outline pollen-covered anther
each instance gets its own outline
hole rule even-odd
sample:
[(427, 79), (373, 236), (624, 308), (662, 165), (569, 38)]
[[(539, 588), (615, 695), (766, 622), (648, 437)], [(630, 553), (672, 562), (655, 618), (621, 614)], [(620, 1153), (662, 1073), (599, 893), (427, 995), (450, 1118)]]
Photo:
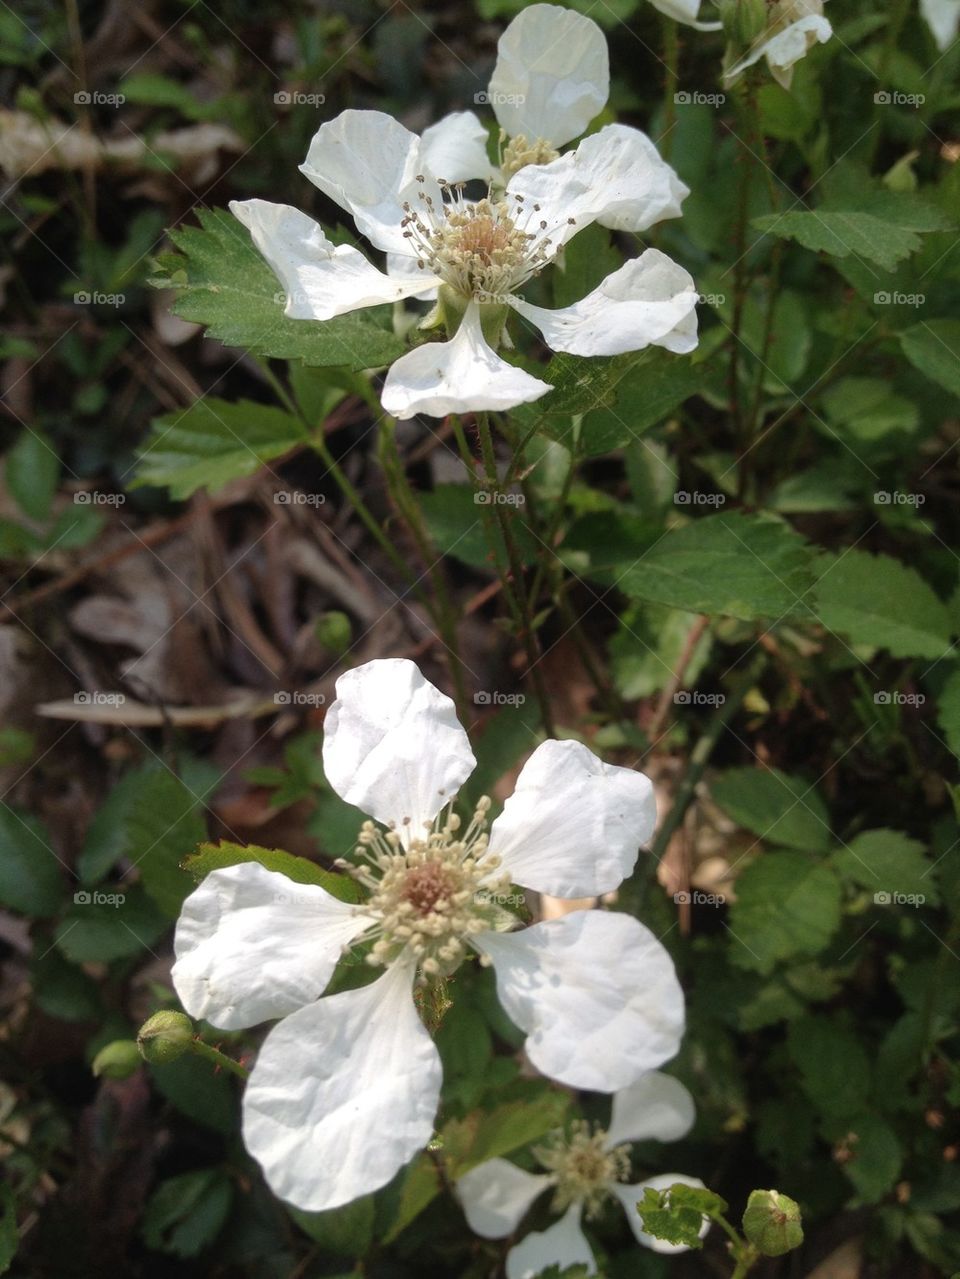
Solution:
[(528, 139), (525, 135), (519, 134), (510, 139), (503, 151), (501, 165), (504, 180), (507, 181), (518, 172), (529, 165), (538, 165), (547, 164), (558, 158), (559, 152), (542, 138)]
[(629, 1151), (625, 1145), (606, 1149), (607, 1131), (580, 1120), (573, 1123), (569, 1135), (556, 1134), (549, 1145), (536, 1149), (534, 1153), (543, 1167), (553, 1174), (555, 1185), (554, 1210), (563, 1213), (573, 1202), (582, 1202), (587, 1220), (596, 1217), (610, 1194), (609, 1184), (628, 1180), (630, 1173)]

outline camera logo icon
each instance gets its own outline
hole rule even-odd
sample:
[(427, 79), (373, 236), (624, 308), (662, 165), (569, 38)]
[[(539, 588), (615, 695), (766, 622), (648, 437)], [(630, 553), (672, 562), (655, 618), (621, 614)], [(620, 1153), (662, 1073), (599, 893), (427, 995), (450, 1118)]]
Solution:
[(880, 90), (874, 93), (873, 98), (874, 103), (878, 105), (888, 105), (892, 102), (890, 91)]
[(880, 905), (890, 905), (892, 900), (890, 892), (880, 891), (874, 894), (873, 899), (875, 904)]
[(476, 105), (490, 105), (490, 98), (489, 94), (485, 89), (474, 94), (473, 100)]
[(689, 105), (691, 102), (691, 94), (687, 91), (679, 91), (674, 94), (673, 100), (675, 105)]
[(84, 890), (79, 890), (74, 893), (73, 898), (74, 903), (78, 905), (83, 905), (90, 904), (92, 900), (91, 892)]
[(673, 899), (676, 904), (681, 905), (689, 905), (691, 902), (691, 894), (685, 891), (681, 891), (674, 894)]
[(290, 705), (292, 702), (292, 698), (290, 692), (286, 691), (281, 691), (274, 694), (273, 699), (275, 705)]
[(492, 700), (490, 692), (484, 691), (480, 691), (476, 693), (475, 692), (473, 700), (476, 705), (490, 705)]

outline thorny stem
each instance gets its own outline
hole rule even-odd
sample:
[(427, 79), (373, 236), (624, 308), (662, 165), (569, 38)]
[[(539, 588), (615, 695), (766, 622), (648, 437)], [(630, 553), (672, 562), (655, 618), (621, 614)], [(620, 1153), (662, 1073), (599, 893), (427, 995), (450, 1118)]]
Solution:
[(201, 1039), (195, 1038), (191, 1043), (190, 1050), (193, 1054), (203, 1058), (215, 1066), (229, 1071), (244, 1080), (248, 1080), (250, 1072), (242, 1064)]
[(678, 23), (672, 18), (662, 15), (663, 41), (663, 59), (665, 67), (664, 114), (664, 126), (662, 135), (658, 140), (658, 145), (665, 160), (669, 161), (672, 145), (672, 134), (676, 124), (676, 94), (679, 81), (679, 46)]
[(753, 168), (752, 153), (755, 149), (758, 134), (757, 81), (751, 68), (747, 73), (744, 101), (747, 139), (741, 161), (734, 243), (734, 299), (732, 323), (732, 339), (728, 374), (731, 421), (739, 452), (738, 481), (738, 496), (742, 502), (747, 494), (749, 470), (746, 461), (752, 436), (752, 425), (744, 419), (739, 383), (740, 347), (747, 291), (750, 282), (747, 264), (747, 228)]

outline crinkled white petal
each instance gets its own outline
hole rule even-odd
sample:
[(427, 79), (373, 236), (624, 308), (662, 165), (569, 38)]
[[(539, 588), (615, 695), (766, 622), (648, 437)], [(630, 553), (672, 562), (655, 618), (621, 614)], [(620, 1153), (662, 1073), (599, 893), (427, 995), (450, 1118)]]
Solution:
[(425, 343), (395, 360), (386, 377), (381, 397), (383, 408), (398, 419), (407, 419), (419, 414), (443, 418), (446, 414), (488, 410), (505, 410), (537, 399), (552, 389), (551, 385), (502, 360), (488, 344), (482, 332), (479, 307), (471, 301), (456, 333), (450, 341)]
[(545, 165), (526, 165), (510, 179), (507, 189), (508, 198), (522, 195), (525, 209), (540, 205), (535, 217), (547, 223), (545, 232), (554, 253), (580, 230), (595, 220), (610, 229), (639, 232), (664, 219), (680, 216), (681, 205), (690, 190), (660, 156), (651, 140), (637, 129), (613, 123), (582, 140), (576, 149)]
[[(389, 252), (386, 257), (387, 273), (390, 277), (404, 281), (418, 281), (422, 284), (426, 280), (431, 280), (435, 278), (419, 266), (418, 259), (406, 253)], [(412, 295), (417, 301), (436, 301), (438, 291), (436, 283), (430, 287), (417, 292)]]
[(421, 1022), (411, 995), (415, 965), (399, 962), (370, 986), (333, 995), (299, 1010), (278, 1024), (264, 1041), (243, 1097), (243, 1138), (248, 1149), (261, 1166), (269, 1186), (281, 1199), (307, 1211), (333, 1209), (382, 1186), (431, 1139), (441, 1083), (440, 1055)]
[(659, 250), (650, 248), (609, 275), (595, 290), (573, 305), (557, 310), (544, 309), (511, 296), (508, 304), (538, 328), (547, 344), (554, 350), (585, 356), (611, 356), (656, 345), (678, 354), (691, 352), (697, 346), (696, 289), (691, 275)]
[(920, 0), (920, 10), (930, 28), (939, 51), (944, 52), (957, 37), (960, 26), (960, 0)]
[(322, 759), (327, 779), (337, 794), (383, 824), (395, 823), (400, 831), (420, 834), (445, 804), (450, 802), (477, 765), (466, 734), (457, 719), (454, 703), (423, 676), (416, 665), (407, 659), (384, 659), (369, 662), (344, 673), (336, 682), (337, 697), (326, 713)]
[[(420, 208), (419, 195), (429, 196), (439, 205), (442, 194), (432, 175), (423, 172), (419, 138), (390, 116), (382, 112), (350, 109), (320, 127), (312, 141), (305, 162), (299, 167), (305, 176), (325, 194), (352, 214), (359, 230), (378, 248), (386, 251), (409, 252), (401, 223), (404, 216), (403, 204), (408, 201), (416, 208)], [(418, 174), (426, 178), (422, 184), (417, 182)]]
[(443, 181), (451, 183), (490, 178), (494, 170), (487, 153), (488, 131), (473, 112), (464, 111), (450, 114), (424, 130), (420, 142), (420, 156), (424, 171)]
[(606, 37), (594, 21), (571, 10), (543, 3), (526, 6), (504, 31), (499, 40), (497, 61), (489, 84), (488, 95), (501, 128), (510, 136), (524, 135), (530, 140), (541, 138), (556, 148), (580, 135), (603, 108), (609, 95), (609, 63)]
[(744, 71), (765, 56), (771, 73), (784, 88), (789, 88), (792, 80), (792, 69), (796, 62), (803, 58), (814, 44), (827, 42), (832, 34), (832, 28), (828, 20), (819, 14), (810, 12), (767, 39), (754, 42), (752, 49), (725, 72), (723, 79), (726, 86), (733, 84)]
[(506, 1279), (533, 1279), (550, 1266), (559, 1265), (562, 1270), (577, 1264), (586, 1266), (588, 1274), (596, 1274), (595, 1259), (580, 1226), (581, 1203), (574, 1203), (560, 1220), (543, 1232), (532, 1232), (508, 1252), (506, 1260)]
[(538, 746), (521, 771), (514, 791), (491, 828), (489, 850), (501, 858), (503, 868), (517, 884), (558, 897), (571, 898), (597, 895), (614, 890), (634, 868), (640, 847), (651, 838), (656, 820), (656, 804), (651, 781), (636, 770), (606, 764), (583, 744), (573, 741), (548, 740)]
[(191, 1017), (202, 1018), (221, 1029), (236, 1030), (284, 1016), (315, 1000), (324, 991), (343, 948), (373, 923), (353, 907), (334, 898), (321, 887), (297, 883), (252, 861), (212, 871), (185, 900), (176, 926), (172, 980), (182, 1004)]
[(528, 1034), (525, 1049), (533, 1065), (543, 1074), (569, 1086), (601, 1092), (615, 1092), (676, 1055), (684, 1029), (684, 1000), (670, 956), (652, 933), (632, 917), (617, 912), (575, 911), (512, 934), (485, 932), (472, 939), (474, 946), (492, 959), (500, 1002), (514, 1023)]
[(513, 1232), (535, 1199), (553, 1184), (553, 1178), (546, 1174), (534, 1175), (501, 1158), (495, 1158), (481, 1164), (467, 1173), (458, 1180), (455, 1188), (469, 1225), (475, 1233), (485, 1238), (502, 1238)]
[(656, 9), (678, 22), (688, 25), (702, 31), (710, 31), (722, 29), (722, 22), (704, 22), (698, 21), (698, 17), (701, 0), (650, 0)]
[(334, 245), (314, 220), (293, 207), (257, 199), (230, 202), (230, 209), (250, 232), (255, 244), (277, 275), (287, 295), (285, 314), (291, 318), (323, 321), (348, 312), (417, 295), (422, 290), (436, 285), (438, 278), (413, 266), (419, 272), (406, 278), (382, 273), (369, 262), (360, 251), (350, 245)]
[[(675, 1255), (689, 1250), (687, 1246), (667, 1243), (643, 1231), (641, 1218), (635, 1206), (643, 1197), (645, 1189), (661, 1190), (678, 1183), (693, 1187), (704, 1188), (704, 1184), (700, 1179), (680, 1174), (665, 1173), (652, 1177), (632, 1186), (619, 1183), (611, 1183), (608, 1188), (620, 1200), (631, 1228), (638, 1242), (656, 1252), (666, 1255)], [(709, 1228), (709, 1220), (705, 1217), (699, 1233), (701, 1238), (705, 1236)]]
[(607, 1133), (606, 1146), (609, 1150), (619, 1144), (650, 1139), (666, 1142), (680, 1140), (690, 1131), (695, 1119), (695, 1104), (689, 1090), (678, 1080), (659, 1071), (652, 1071), (613, 1095), (611, 1121)]

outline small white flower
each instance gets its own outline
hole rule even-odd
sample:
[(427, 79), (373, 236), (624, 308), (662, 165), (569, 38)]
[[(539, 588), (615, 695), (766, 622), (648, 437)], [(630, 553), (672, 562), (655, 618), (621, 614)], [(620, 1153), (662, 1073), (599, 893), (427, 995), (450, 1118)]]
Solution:
[(960, 26), (960, 0), (920, 0), (921, 13), (929, 26), (939, 50), (943, 53), (956, 40)]
[(724, 84), (728, 86), (738, 80), (745, 70), (765, 56), (771, 74), (782, 87), (789, 89), (792, 81), (793, 67), (817, 43), (824, 43), (832, 36), (832, 27), (823, 14), (824, 0), (777, 0), (770, 6), (767, 22), (763, 30), (751, 43), (750, 49), (724, 72)]
[[(510, 1018), (527, 1033), (526, 1052), (539, 1071), (572, 1087), (612, 1093), (675, 1055), (683, 1032), (683, 998), (670, 957), (654, 936), (631, 916), (599, 910), (579, 911), (514, 932), (519, 920), (501, 905), (511, 882), (568, 899), (610, 892), (629, 874), (656, 821), (650, 781), (634, 770), (607, 765), (579, 742), (546, 741), (535, 750), (487, 836), (485, 800), (463, 828), (448, 807), (477, 763), (451, 701), (404, 659), (368, 662), (342, 676), (326, 719), (323, 758), (328, 781), (337, 793), (387, 828), (367, 822), (360, 833), (358, 878), (370, 892), (365, 904), (349, 906), (317, 886), (297, 884), (252, 862), (211, 872), (185, 902), (176, 928), (173, 982), (187, 1013), (226, 1030), (283, 1017), (263, 1043), (243, 1098), (243, 1138), (278, 1196), (308, 1211), (334, 1208), (383, 1185), (431, 1138), (441, 1085), (441, 1059), (413, 1004), (413, 983), (451, 974), (471, 951), (494, 968), (499, 998)], [(373, 942), (367, 962), (386, 971), (371, 984), (320, 999), (343, 950), (366, 938)]]
[(713, 31), (722, 29), (723, 24), (719, 21), (707, 22), (698, 21), (701, 4), (701, 0), (650, 0), (654, 7), (658, 10), (676, 21), (703, 31)]
[[(688, 190), (642, 131), (620, 125), (607, 125), (561, 157), (553, 147), (580, 133), (606, 102), (609, 85), (606, 42), (595, 22), (553, 5), (533, 5), (506, 28), (488, 96), (501, 123), (513, 135), (496, 172), (486, 156), (486, 130), (469, 111), (448, 116), (418, 137), (383, 112), (348, 110), (319, 128), (301, 170), (325, 194), (351, 213), (359, 231), (388, 258), (386, 274), (350, 245), (334, 245), (315, 221), (290, 206), (254, 199), (229, 205), (284, 285), (289, 318), (324, 321), (372, 305), (437, 295), (450, 340), (428, 342), (400, 357), (388, 371), (382, 395), (383, 408), (398, 418), (508, 408), (537, 399), (552, 385), (506, 362), (495, 353), (511, 309), (535, 326), (554, 350), (589, 356), (614, 355), (655, 345), (683, 354), (697, 347), (696, 292), (691, 275), (661, 252), (650, 248), (613, 273), (579, 303), (553, 311), (526, 304), (516, 291), (550, 264), (576, 232), (594, 221), (612, 229), (641, 232), (665, 218), (678, 216)], [(488, 198), (466, 200), (460, 185), (475, 177), (489, 182)]]
[[(647, 1188), (661, 1190), (678, 1183), (703, 1188), (703, 1181), (680, 1174), (660, 1174), (632, 1185), (626, 1183), (630, 1172), (629, 1143), (644, 1140), (672, 1141), (681, 1139), (691, 1129), (695, 1115), (693, 1099), (681, 1082), (655, 1070), (613, 1095), (610, 1129), (592, 1129), (584, 1123), (575, 1124), (569, 1136), (533, 1152), (546, 1173), (532, 1174), (499, 1157), (483, 1163), (460, 1178), (455, 1187), (471, 1229), (484, 1238), (501, 1238), (513, 1233), (534, 1201), (549, 1188), (554, 1191), (552, 1207), (563, 1216), (545, 1232), (532, 1232), (506, 1254), (506, 1279), (528, 1279), (554, 1264), (562, 1268), (580, 1263), (592, 1274), (597, 1272), (593, 1254), (580, 1226), (582, 1218), (592, 1219), (611, 1196), (620, 1201), (637, 1241), (659, 1253), (672, 1254), (686, 1251), (686, 1247), (667, 1243), (645, 1233), (636, 1206)], [(700, 1235), (705, 1234), (710, 1223), (705, 1219)]]

